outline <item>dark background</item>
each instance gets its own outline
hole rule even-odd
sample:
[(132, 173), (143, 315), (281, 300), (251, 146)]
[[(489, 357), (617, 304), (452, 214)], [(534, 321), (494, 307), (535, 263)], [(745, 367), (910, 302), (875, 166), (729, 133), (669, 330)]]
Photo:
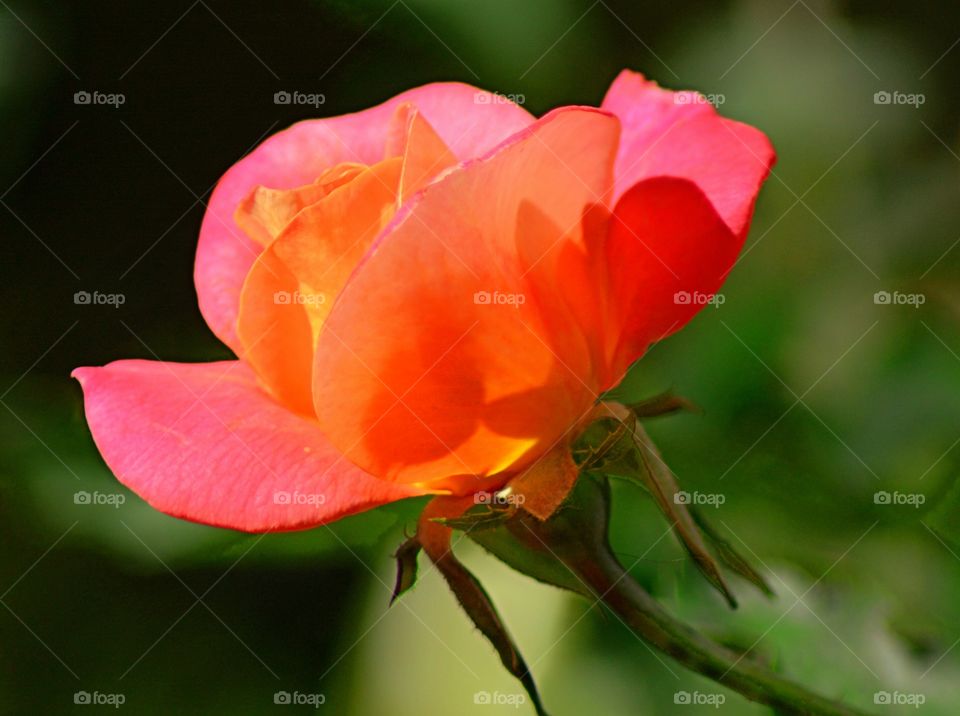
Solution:
[[(763, 192), (746, 253), (723, 290), (725, 300), (638, 363), (623, 391), (639, 398), (672, 386), (704, 407), (706, 413), (660, 420), (650, 428), (686, 488), (724, 497), (714, 519), (770, 573), (779, 598), (767, 603), (738, 582), (743, 608), (731, 615), (693, 571), (642, 494), (617, 486), (614, 546), (669, 607), (719, 638), (755, 649), (794, 678), (881, 713), (914, 713), (911, 708), (873, 704), (878, 691), (924, 696), (923, 713), (955, 714), (960, 703), (960, 569), (955, 482), (960, 464), (960, 268), (959, 5), (949, 2), (842, 2), (777, 0), (636, 2), (418, 0), (346, 2), (6, 2), (0, 3), (0, 229), (2, 236), (0, 402), (0, 714), (107, 711), (73, 704), (76, 691), (122, 694), (129, 713), (263, 713), (305, 708), (272, 704), (276, 691), (325, 694), (324, 711), (341, 714), (517, 713), (512, 707), (474, 706), (476, 691), (519, 692), (488, 646), (458, 611), (435, 574), (385, 616), (394, 550), (418, 505), (397, 505), (309, 532), (259, 537), (191, 525), (155, 513), (116, 483), (91, 445), (71, 368), (130, 357), (199, 362), (230, 357), (201, 320), (191, 279), (196, 238), (210, 188), (227, 168), (265, 136), (300, 118), (359, 110), (426, 81), (456, 79), (523, 98), (534, 114), (567, 103), (597, 104), (621, 67), (638, 69), (666, 86), (723, 96), (722, 113), (763, 128), (778, 148), (779, 164)], [(483, 576), (533, 667), (554, 714), (717, 713), (711, 706), (674, 705), (677, 691), (726, 695), (721, 714), (759, 714), (767, 711), (653, 656), (617, 622), (464, 549), (464, 557)], [(321, 109), (274, 105), (277, 90), (324, 93)], [(78, 489), (127, 496), (120, 508), (74, 504)], [(74, 304), (78, 290), (124, 294), (121, 308)], [(123, 93), (121, 107), (75, 105), (75, 91)], [(877, 290), (923, 296), (923, 306), (875, 304)], [(921, 106), (875, 104), (877, 91), (924, 95)], [(922, 506), (876, 504), (877, 490), (924, 497)]]

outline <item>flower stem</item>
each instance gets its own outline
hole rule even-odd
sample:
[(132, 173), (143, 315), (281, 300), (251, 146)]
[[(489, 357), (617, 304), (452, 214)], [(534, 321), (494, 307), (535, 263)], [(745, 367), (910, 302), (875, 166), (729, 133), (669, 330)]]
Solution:
[(864, 712), (816, 694), (704, 636), (672, 616), (631, 577), (610, 552), (602, 557), (578, 562), (577, 570), (596, 595), (640, 637), (691, 670), (708, 677), (753, 701), (779, 708), (778, 713), (821, 716), (865, 716)]
[(636, 582), (616, 558), (609, 542), (610, 498), (609, 479), (604, 475), (583, 474), (564, 503), (548, 520), (541, 520), (521, 509), (497, 528), (470, 530), (471, 539), (512, 567), (540, 581), (567, 589), (607, 606), (637, 635), (690, 670), (705, 676), (753, 701), (774, 707), (776, 713), (794, 716), (865, 716), (865, 712), (819, 695), (779, 675), (750, 657), (715, 642), (673, 616)]

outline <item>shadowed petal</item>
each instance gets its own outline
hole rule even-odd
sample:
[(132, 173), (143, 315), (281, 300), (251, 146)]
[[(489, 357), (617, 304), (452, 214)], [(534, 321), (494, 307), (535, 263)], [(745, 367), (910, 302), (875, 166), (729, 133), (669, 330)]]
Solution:
[(755, 128), (721, 117), (702, 95), (692, 92), (670, 92), (632, 71), (624, 71), (614, 80), (601, 106), (621, 119), (623, 131), (615, 169), (616, 181), (615, 198), (619, 198), (637, 182), (656, 176), (671, 176), (690, 180), (699, 187), (734, 234), (745, 235), (760, 186), (767, 176), (775, 160), (775, 153), (767, 137)]
[(569, 308), (563, 287), (536, 269), (542, 257), (548, 264), (569, 245), (584, 255), (583, 219), (609, 190), (619, 123), (598, 109), (564, 108), (545, 117), (487, 157), (449, 173), (425, 189), (379, 238), (341, 293), (320, 334), (314, 373), (314, 402), (323, 430), (345, 455), (371, 473), (405, 482), (422, 482), (459, 491), (475, 488), (474, 480), (514, 468), (544, 452), (571, 429), (593, 400), (596, 383), (588, 342), (577, 323), (554, 320)]

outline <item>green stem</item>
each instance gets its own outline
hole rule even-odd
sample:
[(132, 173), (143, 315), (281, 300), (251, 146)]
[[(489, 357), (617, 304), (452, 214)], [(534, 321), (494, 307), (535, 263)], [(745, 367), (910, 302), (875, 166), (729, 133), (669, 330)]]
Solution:
[(778, 714), (797, 716), (866, 716), (865, 712), (819, 695), (775, 673), (747, 655), (738, 653), (713, 641), (674, 617), (631, 577), (615, 557), (609, 542), (610, 493), (607, 477), (587, 474), (579, 479), (562, 507), (549, 519), (542, 521), (520, 509), (500, 527), (470, 531), (470, 538), (514, 568), (543, 582), (565, 588), (605, 604), (637, 635), (690, 670), (705, 676), (753, 701), (774, 707)]
[(769, 705), (786, 714), (822, 716), (866, 716), (864, 712), (821, 696), (712, 641), (672, 616), (631, 577), (610, 552), (603, 557), (580, 561), (576, 566), (580, 575), (603, 602), (613, 611), (640, 637), (691, 670), (708, 677), (756, 702)]

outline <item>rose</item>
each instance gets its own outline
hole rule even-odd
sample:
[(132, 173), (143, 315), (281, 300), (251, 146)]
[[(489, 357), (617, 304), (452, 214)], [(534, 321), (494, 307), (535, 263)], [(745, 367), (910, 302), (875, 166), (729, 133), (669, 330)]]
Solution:
[[(84, 389), (87, 420), (103, 458), (119, 478), (161, 511), (192, 520), (253, 531), (309, 527), (418, 493), (492, 493), (535, 464), (570, 470), (569, 448), (595, 403), (653, 343), (684, 326), (703, 305), (673, 301), (676, 293), (715, 295), (743, 244), (758, 191), (775, 158), (769, 142), (759, 130), (721, 117), (708, 103), (676, 103), (674, 94), (627, 70), (611, 86), (600, 108), (562, 107), (537, 120), (512, 102), (476, 100), (491, 95), (461, 84), (436, 84), (414, 89), (360, 114), (301, 122), (270, 138), (229, 170), (213, 192), (201, 230), (195, 273), (201, 313), (239, 360), (202, 364), (126, 361), (74, 371)], [(474, 301), (480, 292), (522, 295), (526, 300), (506, 310)], [(277, 302), (278, 291), (327, 296), (324, 302)], [(312, 503), (277, 502), (272, 495), (296, 492), (326, 496)]]

